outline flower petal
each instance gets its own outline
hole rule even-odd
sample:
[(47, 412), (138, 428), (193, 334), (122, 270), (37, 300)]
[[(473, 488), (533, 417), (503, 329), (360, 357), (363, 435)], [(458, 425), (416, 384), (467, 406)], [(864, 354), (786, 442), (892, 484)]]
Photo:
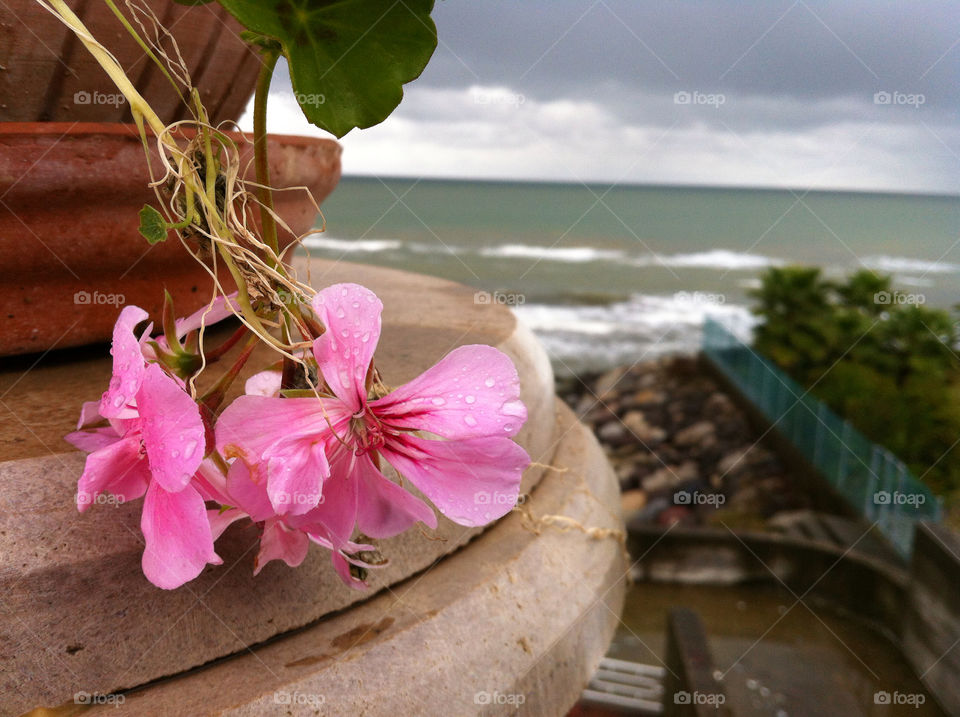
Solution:
[(324, 482), (321, 503), (306, 514), (289, 516), (285, 521), (291, 526), (309, 533), (315, 533), (323, 535), (329, 539), (334, 550), (338, 550), (348, 542), (353, 533), (357, 518), (358, 482), (352, 476), (354, 455), (343, 451), (331, 462), (330, 477)]
[(517, 372), (510, 358), (497, 349), (482, 344), (458, 347), (418, 377), (396, 389), (386, 396), (371, 403), (370, 407), (379, 418), (393, 425), (418, 430), (425, 430), (450, 439), (474, 438), (484, 436), (514, 436), (528, 418), (526, 408), (520, 400), (520, 385)]
[(324, 450), (322, 441), (319, 435), (315, 438), (303, 438), (297, 437), (276, 442), (262, 455), (267, 464), (267, 492), (271, 504), (278, 515), (296, 515), (305, 513), (317, 506), (321, 499), (323, 481), (330, 475), (330, 469)]
[(259, 522), (274, 516), (275, 512), (268, 496), (265, 484), (259, 484), (254, 481), (246, 464), (240, 460), (236, 460), (231, 464), (227, 477), (227, 490), (229, 498), (233, 503), (249, 515), (252, 521)]
[(82, 429), (86, 425), (100, 421), (105, 418), (99, 414), (100, 401), (87, 401), (82, 404), (80, 417), (78, 421), (77, 430)]
[(172, 589), (180, 586), (198, 576), (207, 563), (219, 564), (223, 561), (214, 552), (212, 532), (202, 496), (190, 485), (177, 492), (168, 492), (155, 480), (150, 485), (145, 498), (141, 520), (141, 527), (145, 541), (145, 548), (142, 559), (143, 572), (150, 582), (163, 589)]
[(78, 482), (77, 505), (79, 511), (83, 512), (96, 501), (98, 495), (105, 491), (110, 492), (120, 503), (133, 500), (143, 495), (150, 480), (150, 475), (147, 463), (139, 453), (139, 436), (117, 438), (112, 442), (87, 456), (84, 471)]
[(365, 378), (380, 336), (382, 304), (375, 294), (365, 287), (355, 284), (344, 283), (330, 286), (315, 295), (312, 306), (327, 329), (314, 343), (313, 351), (323, 377), (336, 396), (349, 406), (352, 412), (357, 412), (366, 402)]
[(180, 318), (175, 321), (175, 329), (177, 337), (181, 338), (191, 331), (200, 328), (201, 326), (208, 327), (235, 313), (239, 313), (240, 309), (235, 301), (238, 292), (234, 292), (225, 297), (221, 295), (217, 296), (211, 304), (205, 305), (189, 316), (184, 318)]
[(139, 307), (131, 305), (122, 310), (114, 327), (111, 351), (113, 358), (113, 369), (112, 376), (108, 389), (101, 397), (99, 411), (102, 416), (108, 418), (131, 418), (137, 416), (136, 397), (144, 374), (145, 364), (140, 341), (134, 332), (136, 326), (148, 318), (148, 313)]
[(231, 524), (244, 518), (248, 517), (246, 513), (236, 508), (232, 508), (227, 510), (213, 509), (207, 509), (207, 518), (211, 528), (211, 537), (215, 542)]
[(367, 455), (358, 460), (354, 476), (360, 481), (358, 499), (357, 526), (362, 533), (373, 538), (390, 538), (403, 532), (420, 520), (432, 529), (437, 527), (437, 519), (434, 511), (421, 500), (385, 477)]
[(402, 475), (408, 479), (436, 505), (444, 515), (459, 524), (469, 526), (485, 525), (510, 511), (516, 502), (522, 473), (530, 462), (525, 450), (507, 437), (488, 437), (457, 441), (430, 440), (409, 435), (382, 448), (380, 452)]
[(137, 398), (142, 424), (142, 434), (152, 475), (166, 490), (175, 492), (185, 487), (199, 467), (204, 455), (205, 433), (198, 406), (173, 378), (167, 375), (159, 365), (151, 363), (147, 366)]
[(250, 377), (245, 383), (245, 394), (249, 395), (273, 397), (278, 396), (281, 389), (282, 381), (282, 371), (266, 370), (258, 373)]
[(298, 530), (290, 529), (279, 519), (271, 519), (265, 523), (263, 533), (260, 539), (260, 549), (255, 562), (254, 575), (258, 574), (268, 562), (277, 559), (282, 559), (289, 567), (298, 567), (306, 557), (309, 549), (309, 539), (306, 534)]
[(268, 449), (280, 439), (318, 436), (329, 431), (331, 426), (340, 431), (350, 415), (349, 410), (337, 399), (298, 398), (286, 399), (257, 396), (239, 396), (227, 407), (218, 419), (215, 430), (217, 449), (227, 458), (240, 457), (250, 466), (257, 464)]
[(121, 438), (112, 427), (103, 427), (99, 428), (72, 432), (64, 436), (64, 440), (81, 450), (86, 452), (91, 453), (106, 447), (116, 442)]

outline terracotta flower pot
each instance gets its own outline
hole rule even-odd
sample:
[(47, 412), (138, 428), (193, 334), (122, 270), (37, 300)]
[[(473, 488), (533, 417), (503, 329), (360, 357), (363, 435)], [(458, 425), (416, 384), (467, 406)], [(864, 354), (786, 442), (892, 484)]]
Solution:
[[(130, 122), (128, 107), (100, 66), (66, 26), (33, 0), (5, 0), (0, 7), (0, 121), (75, 121)], [(251, 95), (261, 63), (257, 55), (238, 37), (243, 28), (217, 3), (188, 7), (169, 0), (151, 0), (148, 5), (175, 37), (189, 73), (214, 122), (238, 118)], [(185, 108), (174, 90), (101, 0), (66, 0), (95, 37), (108, 46), (130, 78), (166, 123), (185, 118)]]
[[(119, 308), (127, 303), (142, 306), (157, 320), (162, 306), (162, 288), (170, 290), (181, 315), (197, 309), (209, 299), (212, 280), (174, 237), (151, 247), (138, 232), (138, 212), (144, 204), (156, 204), (140, 139), (132, 126), (116, 124), (0, 123), (0, 316), (3, 322), (0, 334), (0, 355), (28, 353), (108, 340)], [(340, 146), (333, 140), (302, 137), (270, 136), (271, 181), (277, 187), (307, 186), (319, 203), (332, 191), (340, 177)], [(317, 213), (304, 192), (276, 192), (275, 209), (298, 235), (312, 228)]]

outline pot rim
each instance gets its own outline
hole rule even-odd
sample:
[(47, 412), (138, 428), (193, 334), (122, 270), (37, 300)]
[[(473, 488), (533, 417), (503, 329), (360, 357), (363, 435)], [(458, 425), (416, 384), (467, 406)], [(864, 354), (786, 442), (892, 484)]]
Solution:
[[(135, 123), (101, 122), (57, 122), (0, 122), (0, 138), (22, 135), (33, 136), (47, 136), (51, 135), (79, 137), (101, 135), (121, 137), (139, 137), (138, 129)], [(279, 134), (269, 133), (268, 137), (289, 145), (316, 146), (328, 144), (340, 147), (340, 143), (333, 138), (304, 135)], [(237, 130), (223, 130), (224, 134), (238, 139), (244, 135), (252, 142), (252, 132), (241, 132)], [(148, 127), (147, 134), (152, 134)]]

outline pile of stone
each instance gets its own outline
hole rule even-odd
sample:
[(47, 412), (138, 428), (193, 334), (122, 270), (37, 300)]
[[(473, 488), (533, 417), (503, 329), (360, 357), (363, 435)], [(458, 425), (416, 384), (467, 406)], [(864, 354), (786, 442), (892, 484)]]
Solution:
[(558, 379), (557, 392), (594, 431), (605, 450), (622, 485), (624, 514), (628, 522), (722, 524), (742, 529), (762, 529), (769, 516), (784, 510), (798, 510), (810, 507), (810, 499), (795, 489), (778, 457), (758, 442), (760, 435), (752, 429), (745, 415), (702, 369), (694, 357), (670, 357), (612, 370), (601, 374)]

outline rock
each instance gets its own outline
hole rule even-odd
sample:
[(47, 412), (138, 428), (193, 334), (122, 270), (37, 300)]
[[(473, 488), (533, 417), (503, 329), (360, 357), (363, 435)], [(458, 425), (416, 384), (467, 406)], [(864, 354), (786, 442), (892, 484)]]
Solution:
[(647, 494), (642, 490), (636, 489), (623, 492), (621, 496), (621, 507), (624, 515), (628, 516), (644, 508), (647, 503)]
[(644, 444), (651, 447), (663, 442), (666, 438), (667, 434), (665, 430), (651, 425), (647, 422), (646, 417), (642, 411), (634, 410), (627, 413), (622, 420), (625, 427), (638, 440)]
[(735, 405), (727, 395), (719, 392), (714, 392), (706, 400), (703, 407), (703, 415), (713, 419), (737, 412)]
[(613, 395), (613, 391), (623, 377), (626, 372), (626, 367), (621, 366), (613, 369), (601, 375), (596, 381), (594, 385), (594, 392), (598, 397), (603, 398), (608, 395)]
[(687, 447), (699, 444), (705, 441), (708, 436), (712, 437), (717, 429), (711, 421), (699, 421), (677, 432), (672, 442), (677, 446), (682, 447)]
[(750, 450), (749, 448), (740, 448), (727, 454), (717, 462), (716, 470), (721, 478), (735, 470), (742, 470), (747, 467)]
[(642, 479), (641, 483), (644, 490), (648, 492), (653, 492), (670, 491), (684, 481), (678, 474), (679, 467), (674, 466), (664, 466)]
[(698, 480), (700, 476), (699, 468), (696, 462), (692, 461), (686, 461), (674, 470), (677, 478), (678, 482), (683, 482), (687, 481)]
[(627, 431), (623, 424), (619, 420), (614, 420), (602, 424), (596, 431), (598, 439), (604, 443), (619, 445), (628, 436)]
[(643, 408), (661, 405), (666, 402), (666, 394), (660, 391), (649, 389), (643, 389), (636, 392), (628, 398), (630, 405)]

